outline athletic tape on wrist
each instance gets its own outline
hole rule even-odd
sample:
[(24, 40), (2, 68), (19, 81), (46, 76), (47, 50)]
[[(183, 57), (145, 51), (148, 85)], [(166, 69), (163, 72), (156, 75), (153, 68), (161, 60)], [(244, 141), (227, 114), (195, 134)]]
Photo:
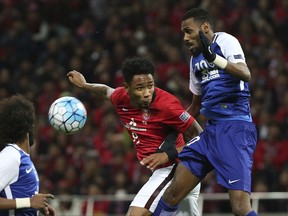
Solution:
[(223, 69), (225, 69), (228, 63), (228, 61), (224, 58), (216, 54), (216, 57), (214, 61), (212, 62), (220, 68)]
[(168, 155), (169, 161), (174, 161), (177, 157), (178, 159), (178, 152), (176, 148), (172, 148), (165, 150), (165, 153)]
[(15, 199), (16, 201), (16, 209), (25, 208), (29, 208), (31, 207), (30, 198), (17, 198)]

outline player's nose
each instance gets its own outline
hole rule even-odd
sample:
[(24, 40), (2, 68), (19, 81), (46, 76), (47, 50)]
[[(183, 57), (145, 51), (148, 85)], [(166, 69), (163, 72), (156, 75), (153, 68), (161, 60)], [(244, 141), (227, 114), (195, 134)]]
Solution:
[(151, 96), (151, 92), (150, 89), (146, 88), (144, 90), (144, 97), (148, 97)]

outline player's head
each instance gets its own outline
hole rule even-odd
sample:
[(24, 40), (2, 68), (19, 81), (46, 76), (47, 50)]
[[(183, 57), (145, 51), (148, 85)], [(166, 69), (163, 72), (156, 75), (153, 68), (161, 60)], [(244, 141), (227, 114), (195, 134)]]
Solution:
[(182, 22), (181, 29), (184, 34), (183, 39), (186, 45), (189, 49), (191, 52), (193, 56), (197, 56), (201, 53), (201, 49), (202, 49), (199, 37), (199, 31), (203, 31), (205, 35), (206, 34), (210, 34), (213, 33), (214, 24), (214, 20), (212, 16), (205, 10), (201, 8), (192, 8), (185, 13), (182, 18)]
[(131, 102), (134, 106), (141, 107), (146, 108), (144, 107), (148, 107), (151, 103), (153, 98), (155, 85), (154, 78), (154, 73), (155, 69), (153, 63), (147, 59), (138, 57), (133, 57), (135, 58), (128, 59), (123, 63), (122, 70), (125, 82), (125, 86), (130, 96)]
[(34, 132), (35, 116), (33, 104), (22, 96), (20, 95), (15, 95), (8, 98), (4, 99), (0, 102), (0, 149), (2, 150), (6, 144), (10, 143), (14, 143), (23, 142), (29, 135), (29, 146), (33, 145), (34, 137), (33, 138)]

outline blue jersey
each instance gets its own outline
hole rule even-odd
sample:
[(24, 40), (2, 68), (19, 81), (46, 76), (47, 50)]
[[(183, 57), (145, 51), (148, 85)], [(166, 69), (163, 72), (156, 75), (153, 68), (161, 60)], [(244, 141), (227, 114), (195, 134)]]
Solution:
[[(249, 100), (250, 96), (248, 83), (241, 80), (221, 69), (212, 63), (210, 63), (205, 59), (202, 54), (195, 57), (191, 57), (190, 66), (190, 83), (189, 87), (193, 94), (200, 95), (202, 96), (202, 103), (200, 112), (209, 118), (216, 120), (242, 120), (251, 121)], [(245, 63), (245, 59), (243, 51), (240, 44), (236, 38), (229, 34), (221, 32), (222, 33), (215, 33), (215, 35), (211, 48), (215, 53), (233, 63), (241, 62)]]
[[(211, 170), (215, 170), (217, 183), (228, 189), (235, 190), (251, 191), (251, 172), (253, 161), (253, 153), (256, 146), (257, 134), (255, 126), (252, 122), (250, 111), (250, 105), (249, 101), (250, 95), (248, 83), (239, 79), (213, 64), (206, 61), (202, 54), (191, 58), (190, 65), (190, 80), (189, 87), (193, 94), (202, 96), (202, 102), (200, 112), (209, 118), (203, 131), (200, 135), (189, 141), (182, 151), (178, 155), (183, 165), (187, 167), (191, 172), (202, 180)], [(243, 51), (237, 39), (231, 35), (224, 33), (216, 33), (210, 48), (217, 54), (225, 58), (229, 62), (236, 63), (240, 62), (245, 63), (245, 59)]]
[[(0, 153), (0, 197), (10, 199), (31, 197), (39, 192), (39, 180), (37, 172), (30, 158), (30, 155), (26, 153), (20, 148), (15, 144), (8, 144)], [(30, 208), (24, 208), (20, 209), (3, 211), (0, 210), (0, 216), (6, 216), (10, 215), (21, 216), (33, 216), (37, 215), (37, 210)]]

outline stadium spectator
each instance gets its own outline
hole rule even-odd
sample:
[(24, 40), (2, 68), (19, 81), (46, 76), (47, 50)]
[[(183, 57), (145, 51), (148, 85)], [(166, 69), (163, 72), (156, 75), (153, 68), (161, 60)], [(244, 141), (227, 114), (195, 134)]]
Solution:
[[(152, 59), (157, 67), (167, 63), (163, 55), (163, 45), (178, 48), (182, 62), (188, 62), (179, 31), (183, 14), (188, 8), (200, 6), (208, 7), (212, 5), (217, 21), (216, 31), (229, 31), (240, 40), (252, 75), (250, 83), (252, 116), (260, 136), (267, 134), (266, 125), (264, 121), (279, 124), (283, 133), (283, 140), (287, 141), (287, 100), (287, 89), (283, 88), (282, 92), (275, 95), (277, 77), (282, 74), (281, 79), (287, 79), (288, 39), (288, 12), (288, 0), (275, 0), (265, 12), (271, 16), (267, 26), (255, 27), (256, 20), (251, 17), (261, 14), (257, 1), (240, 0), (242, 1), (229, 0), (224, 2), (207, 0), (203, 1), (195, 0), (167, 1), (163, 0), (127, 1), (115, 1), (108, 3), (104, 0), (46, 1), (4, 0), (0, 2), (0, 70), (9, 70), (9, 78), (8, 83), (0, 78), (0, 100), (8, 97), (17, 92), (34, 102), (38, 121), (38, 126), (35, 138), (37, 143), (33, 148), (33, 158), (41, 179), (46, 179), (41, 185), (42, 191), (48, 192), (57, 187), (58, 182), (49, 183), (50, 171), (48, 159), (53, 152), (46, 150), (52, 145), (57, 145), (58, 133), (52, 129), (47, 120), (47, 113), (51, 102), (63, 94), (60, 79), (67, 81), (66, 77), (56, 79), (54, 74), (52, 81), (52, 91), (48, 90), (45, 84), (40, 84), (46, 77), (36, 76), (36, 69), (44, 66), (39, 64), (43, 60), (42, 57), (48, 53), (47, 46), (49, 39), (57, 38), (64, 61), (62, 66), (65, 70), (76, 69), (82, 72), (89, 81), (95, 82), (98, 78), (95, 74), (98, 64), (104, 56), (110, 60), (112, 66), (107, 85), (114, 86), (119, 86), (123, 84), (120, 68), (123, 60), (128, 57), (138, 55)], [(85, 126), (79, 134), (69, 136), (65, 143), (68, 151), (63, 151), (61, 146), (61, 157), (65, 157), (65, 164), (73, 164), (81, 175), (88, 163), (85, 159), (91, 154), (99, 154), (98, 143), (102, 148), (105, 143), (102, 136), (96, 137), (107, 132), (99, 123), (106, 121), (106, 115), (110, 120), (112, 111), (107, 113), (100, 111), (104, 102), (92, 95), (85, 94), (81, 89), (68, 87), (65, 93), (78, 97), (84, 103), (88, 114), (88, 118)], [(127, 175), (133, 183), (133, 193), (137, 192), (147, 179), (147, 170), (140, 165), (134, 154), (132, 145), (119, 121), (115, 112), (115, 120), (118, 124), (116, 134), (126, 140), (126, 162), (129, 166)], [(80, 38), (76, 32), (86, 18), (92, 19), (97, 31), (93, 38)], [(156, 83), (168, 83), (160, 87), (174, 94), (173, 86), (179, 81), (173, 81), (172, 76), (167, 80), (160, 80), (155, 76)], [(277, 175), (269, 181), (269, 192), (280, 190), (280, 172), (273, 172)], [(186, 108), (191, 100), (186, 87), (185, 94), (180, 92), (180, 99)], [(27, 11), (33, 9), (41, 17), (36, 21), (32, 16), (33, 29), (29, 20)], [(123, 44), (121, 53), (126, 56), (117, 56), (117, 65), (113, 51), (118, 43)], [(82, 180), (79, 184), (79, 194), (68, 193), (70, 195), (86, 195), (86, 183)], [(17, 44), (9, 42), (14, 40), (17, 29), (14, 23), (20, 20), (22, 24), (17, 28), (23, 32), (17, 36)], [(106, 166), (97, 165), (97, 176), (112, 165), (106, 163)], [(164, 18), (160, 13), (162, 6), (167, 12), (161, 14), (168, 14), (165, 25), (160, 25)], [(243, 22), (253, 27), (251, 34), (243, 30)], [(48, 28), (46, 33), (39, 28), (39, 24)], [(37, 41), (33, 39), (36, 34), (44, 36)], [(114, 152), (107, 151), (107, 156), (113, 157)], [(252, 175), (257, 177), (260, 170), (255, 170)], [(182, 80), (181, 88), (189, 84)], [(279, 41), (281, 45), (275, 46), (274, 40)], [(281, 191), (288, 191), (287, 187), (282, 187)], [(109, 185), (102, 194), (108, 193)], [(276, 53), (285, 58), (274, 57)], [(259, 151), (257, 148), (254, 155), (259, 155)], [(266, 119), (261, 119), (264, 111)], [(271, 144), (271, 150), (275, 152), (275, 148)], [(204, 208), (205, 213), (209, 213), (209, 209)], [(100, 161), (95, 156), (96, 164)], [(231, 208), (228, 203), (226, 209)], [(288, 158), (283, 159), (288, 163)], [(270, 169), (276, 169), (273, 165)], [(288, 204), (282, 203), (282, 207)], [(59, 194), (56, 190), (54, 195)], [(260, 92), (262, 96), (258, 98)]]

